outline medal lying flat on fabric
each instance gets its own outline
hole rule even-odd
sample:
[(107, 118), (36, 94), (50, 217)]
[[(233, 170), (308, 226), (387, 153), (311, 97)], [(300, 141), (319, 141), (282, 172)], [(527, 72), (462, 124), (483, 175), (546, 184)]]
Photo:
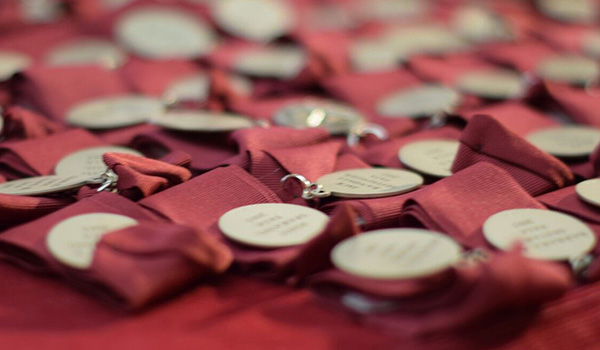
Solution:
[(115, 10), (125, 6), (126, 5), (136, 0), (100, 0), (100, 4), (104, 9), (109, 10)]
[(175, 81), (170, 86), (166, 88), (163, 94), (163, 99), (169, 104), (175, 104), (179, 102), (191, 101), (196, 102), (202, 102), (208, 99), (210, 86), (210, 78), (205, 74), (199, 73)]
[(479, 97), (493, 99), (512, 99), (519, 98), (524, 96), (528, 86), (527, 82), (522, 75), (514, 71), (497, 69), (498, 70), (489, 70), (468, 72), (460, 76), (455, 84), (456, 88), (462, 92), (474, 95)]
[(113, 171), (108, 171), (95, 177), (83, 175), (54, 175), (34, 177), (27, 178), (9, 181), (0, 184), (0, 194), (5, 194), (27, 196), (37, 196), (55, 194), (75, 190), (87, 185), (100, 185), (98, 191), (113, 188), (118, 180), (118, 176)]
[(589, 156), (596, 148), (600, 143), (600, 129), (589, 126), (560, 126), (556, 127), (546, 128), (532, 133), (526, 136), (527, 140), (540, 149), (547, 152), (552, 155), (559, 157), (582, 157)]
[[(210, 92), (210, 79), (208, 75), (203, 73), (198, 73), (177, 80), (170, 84), (164, 91), (162, 97), (163, 101), (168, 105), (177, 105), (178, 103), (191, 102), (199, 103), (204, 102), (208, 99)], [(243, 96), (250, 96), (253, 91), (253, 84), (249, 79), (239, 75), (232, 74), (226, 77), (232, 90), (236, 93)]]
[(261, 42), (268, 42), (276, 38), (289, 33), (292, 29), (295, 23), (294, 12), (286, 1), (278, 0), (221, 0), (213, 2), (212, 11), (215, 20), (221, 29), (228, 33), (241, 38)]
[(131, 148), (116, 146), (102, 146), (98, 147), (95, 147), (83, 149), (72, 153), (64, 157), (58, 161), (54, 169), (54, 174), (63, 176), (74, 175), (94, 176), (103, 172), (107, 169), (107, 165), (103, 162), (103, 155), (106, 153), (124, 153), (143, 157), (143, 154)]
[(46, 238), (46, 247), (53, 257), (60, 262), (72, 268), (81, 269), (87, 269), (92, 265), (95, 249), (102, 236), (110, 232), (137, 225), (139, 223), (134, 219), (126, 216), (109, 213), (89, 213), (75, 216), (64, 220), (55, 225), (49, 232)]
[(539, 64), (536, 71), (543, 79), (571, 84), (579, 86), (585, 86), (592, 82), (594, 82), (600, 77), (600, 65), (595, 61), (587, 57), (565, 54), (567, 55), (555, 55), (542, 60)]
[(483, 232), (486, 239), (494, 246), (502, 250), (510, 250), (518, 241), (524, 245), (524, 255), (534, 258), (557, 261), (571, 260), (585, 255), (595, 248), (597, 241), (596, 236), (590, 228), (580, 220), (568, 215), (553, 211), (541, 209), (512, 209), (497, 213), (488, 218), (483, 226)]
[(427, 1), (415, 0), (367, 0), (358, 3), (358, 8), (356, 12), (356, 15), (366, 20), (401, 20), (425, 15), (429, 6)]
[(42, 24), (55, 22), (61, 19), (65, 13), (63, 2), (58, 0), (28, 0), (26, 1), (18, 1), (18, 5), (20, 6), (20, 11), (24, 21), (29, 24)]
[(452, 175), (451, 168), (460, 146), (460, 141), (452, 140), (430, 139), (432, 140), (425, 140), (412, 142), (405, 145), (399, 150), (398, 155), (400, 160), (404, 165), (424, 174), (437, 177), (447, 177)]
[(350, 274), (362, 277), (377, 279), (402, 279), (428, 276), (451, 267), (458, 263), (462, 257), (462, 248), (454, 240), (447, 236), (433, 231), (418, 229), (385, 229), (368, 232), (348, 238), (336, 245), (331, 252), (330, 257), (335, 267)]
[(63, 66), (70, 65), (80, 65), (97, 64), (110, 69), (115, 69), (121, 66), (128, 60), (128, 56), (126, 52), (111, 42), (106, 40), (94, 38), (88, 38), (86, 39), (81, 39), (60, 45), (52, 49), (45, 59), (47, 64)]
[(278, 46), (271, 46), (256, 50), (248, 50), (240, 53), (236, 58), (233, 64), (233, 68), (236, 72), (250, 76), (264, 78), (271, 78), (285, 80), (293, 79), (303, 70), (307, 63), (305, 51), (299, 47), (291, 45), (280, 45)]
[(354, 42), (353, 42), (350, 48), (350, 59), (354, 70), (362, 72), (372, 72), (392, 70), (398, 67), (401, 63), (405, 61), (407, 57), (395, 53), (393, 49), (385, 40), (371, 39), (360, 39)]
[(216, 35), (208, 25), (201, 19), (186, 12), (172, 7), (158, 6), (147, 6), (129, 11), (120, 17), (115, 26), (115, 34), (118, 41), (125, 47), (141, 56), (152, 59), (197, 58), (209, 53), (216, 44)]
[(585, 36), (582, 42), (582, 50), (586, 55), (595, 59), (600, 59), (600, 32), (595, 31)]
[(600, 206), (600, 179), (591, 179), (589, 180), (583, 181), (577, 184), (575, 188), (577, 194), (578, 194), (579, 198), (588, 203), (596, 206)]
[(106, 97), (89, 100), (74, 106), (67, 113), (67, 123), (81, 127), (91, 129), (106, 129), (124, 127), (144, 123), (165, 113), (165, 107), (160, 99), (135, 95), (127, 95), (125, 96)]
[(580, 23), (585, 24), (593, 22), (597, 19), (598, 9), (597, 3), (592, 0), (537, 0), (536, 4), (541, 13), (549, 17), (557, 20), (572, 23)]
[(506, 40), (512, 38), (512, 34), (508, 24), (497, 15), (483, 7), (472, 5), (466, 5), (454, 12), (452, 24), (455, 31), (462, 37), (470, 41), (481, 43), (499, 40)]
[(462, 51), (469, 47), (468, 43), (450, 30), (442, 26), (432, 25), (415, 25), (413, 26), (401, 27), (389, 30), (381, 39), (386, 40), (396, 55), (407, 56), (422, 54), (439, 55)]
[(218, 225), (223, 234), (234, 241), (252, 246), (263, 248), (280, 248), (304, 244), (322, 232), (329, 221), (329, 217), (320, 211), (307, 207), (298, 205), (278, 203), (266, 203), (264, 204), (257, 204), (240, 207), (229, 211), (219, 218)]
[(322, 127), (334, 134), (347, 134), (363, 122), (364, 118), (356, 109), (344, 104), (331, 101), (312, 99), (308, 99), (303, 101), (286, 105), (277, 111), (273, 118), (275, 124), (299, 129), (315, 127)]
[(461, 97), (459, 93), (453, 89), (436, 84), (424, 84), (417, 87), (406, 89), (391, 93), (380, 100), (377, 105), (377, 112), (383, 116), (388, 117), (401, 117), (414, 118), (429, 117), (441, 113), (450, 112), (460, 103)]
[(32, 64), (33, 59), (27, 55), (20, 53), (12, 51), (8, 51), (0, 50), (0, 82), (10, 79), (13, 75), (22, 71)]
[(335, 172), (322, 176), (314, 183), (307, 180), (304, 176), (297, 174), (291, 174), (286, 176), (281, 179), (282, 184), (286, 182), (290, 179), (297, 179), (303, 186), (303, 198), (307, 199), (322, 198), (332, 196), (344, 198), (374, 198), (398, 195), (417, 189), (423, 184), (424, 180), (420, 175), (409, 171), (397, 169), (375, 168), (363, 168)]
[(359, 24), (353, 13), (343, 5), (334, 3), (326, 3), (322, 4), (313, 4), (309, 10), (303, 23), (304, 28), (309, 30), (320, 31), (327, 30), (344, 31), (357, 28)]
[(254, 121), (243, 116), (227, 113), (221, 113), (208, 111), (194, 110), (188, 111), (171, 111), (162, 116), (152, 119), (151, 123), (155, 124), (167, 129), (182, 131), (203, 132), (224, 132), (231, 131), (253, 127), (258, 124)]
[(254, 85), (252, 80), (244, 76), (236, 74), (230, 74), (227, 78), (231, 88), (236, 93), (243, 96), (252, 96), (254, 89)]

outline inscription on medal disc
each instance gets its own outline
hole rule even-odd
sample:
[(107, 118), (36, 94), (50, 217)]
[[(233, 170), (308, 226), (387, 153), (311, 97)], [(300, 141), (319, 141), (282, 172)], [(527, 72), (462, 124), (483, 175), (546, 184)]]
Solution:
[(447, 236), (436, 232), (418, 229), (384, 229), (365, 233), (346, 239), (335, 246), (331, 253), (331, 260), (335, 266), (341, 270), (351, 274), (363, 277), (379, 279), (397, 279), (423, 277), (448, 268), (458, 262), (461, 257), (461, 247), (453, 240)]

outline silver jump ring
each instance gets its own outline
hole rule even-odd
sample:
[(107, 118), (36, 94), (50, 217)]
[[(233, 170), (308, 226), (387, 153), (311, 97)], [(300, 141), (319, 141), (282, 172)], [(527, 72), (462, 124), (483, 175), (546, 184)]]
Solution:
[(323, 190), (322, 185), (315, 183), (310, 182), (307, 178), (302, 175), (298, 174), (290, 174), (283, 177), (280, 181), (282, 186), (291, 179), (297, 180), (301, 184), (302, 188), (302, 198), (306, 200), (312, 200), (310, 199), (329, 197), (331, 193)]
[(360, 142), (360, 140), (368, 135), (373, 135), (378, 139), (383, 141), (388, 139), (389, 135), (386, 129), (382, 126), (377, 124), (373, 124), (369, 123), (360, 126), (351, 131), (347, 136), (347, 144), (351, 147), (357, 146)]
[(113, 170), (109, 169), (108, 169), (103, 173), (101, 174), (100, 179), (104, 181), (102, 183), (100, 186), (97, 190), (97, 192), (108, 191), (116, 192), (116, 187), (118, 180), (118, 176)]
[(590, 255), (591, 254), (588, 254), (575, 258), (568, 259), (574, 274), (577, 278), (585, 280), (587, 270), (594, 260), (594, 256)]

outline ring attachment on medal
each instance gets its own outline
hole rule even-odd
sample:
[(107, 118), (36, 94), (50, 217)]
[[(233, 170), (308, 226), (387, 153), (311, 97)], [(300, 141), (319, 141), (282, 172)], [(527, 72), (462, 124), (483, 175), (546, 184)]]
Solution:
[(333, 101), (314, 98), (309, 98), (302, 101), (287, 104), (276, 111), (273, 117), (273, 121), (276, 125), (291, 127), (297, 129), (321, 127), (326, 129), (332, 134), (348, 134), (355, 128), (363, 123), (364, 117), (358, 110), (348, 105)]
[(537, 259), (568, 262), (571, 266), (574, 273), (582, 276), (594, 257), (590, 254), (597, 244), (597, 238), (593, 231), (583, 222), (572, 216), (554, 211), (543, 209), (527, 209), (506, 210), (490, 216), (483, 225), (483, 234), (487, 241), (496, 248), (503, 250), (510, 250), (516, 244), (522, 244), (523, 254), (528, 257)]
[(54, 175), (33, 177), (10, 181), (0, 184), (0, 194), (4, 194), (26, 196), (38, 196), (49, 195), (67, 192), (78, 189), (84, 186), (91, 185), (99, 185), (97, 192), (106, 191), (116, 192), (116, 187), (118, 180), (118, 175), (108, 168), (106, 171), (96, 177), (92, 177), (85, 175), (78, 174), (72, 175)]
[(378, 139), (384, 141), (388, 139), (389, 135), (386, 129), (382, 126), (377, 124), (370, 123), (366, 123), (358, 126), (352, 130), (347, 136), (347, 142), (348, 146), (353, 147), (357, 146), (361, 142), (359, 141), (369, 135), (373, 135)]
[(316, 182), (312, 182), (302, 175), (298, 174), (291, 174), (287, 175), (280, 180), (283, 185), (290, 180), (295, 180), (299, 182), (302, 187), (302, 199), (309, 200), (333, 196), (343, 198), (377, 198), (398, 195), (412, 191), (420, 187), (424, 181), (420, 175), (407, 170), (380, 168), (361, 168), (334, 172), (320, 177)]

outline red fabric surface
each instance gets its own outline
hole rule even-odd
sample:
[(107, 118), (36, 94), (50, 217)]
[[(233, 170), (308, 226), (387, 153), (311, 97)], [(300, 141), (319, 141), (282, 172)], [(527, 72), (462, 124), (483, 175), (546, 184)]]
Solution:
[(79, 104), (93, 99), (123, 95), (128, 93), (128, 89), (116, 72), (94, 66), (67, 66), (65, 67), (32, 67), (25, 72), (25, 82), (23, 88), (23, 94), (41, 110), (53, 119), (64, 121), (69, 110)]
[(45, 246), (45, 236), (52, 227), (59, 222), (74, 215), (97, 212), (104, 213), (114, 213), (128, 216), (137, 220), (156, 220), (154, 215), (129, 200), (114, 194), (103, 191), (96, 196), (84, 199), (71, 206), (42, 218), (11, 229), (3, 233), (0, 237), (2, 243), (2, 256), (20, 265), (35, 271), (48, 272), (55, 263)]
[(600, 174), (600, 147), (598, 147), (590, 156), (590, 163), (591, 163), (596, 174)]
[(281, 202), (277, 195), (263, 185), (256, 179), (239, 167), (233, 165), (225, 168), (218, 168), (165, 191), (143, 199), (139, 202), (142, 206), (159, 214), (175, 223), (192, 226), (201, 230), (208, 230), (214, 233), (219, 233), (216, 223), (219, 217), (229, 210), (245, 205), (261, 203)]
[(525, 105), (515, 102), (505, 102), (507, 103), (495, 104), (462, 112), (461, 114), (465, 119), (470, 120), (475, 116), (481, 114), (487, 115), (497, 120), (506, 128), (519, 136), (524, 137), (533, 132), (539, 129), (561, 125), (546, 115)]
[[(460, 53), (406, 55), (408, 60), (385, 72), (356, 73), (349, 53), (356, 40), (382, 40), (397, 27), (435, 24), (455, 33), (455, 12), (473, 3), (449, 0), (428, 2), (425, 11), (409, 18), (403, 12), (416, 10), (416, 3), (402, 9), (403, 2), (390, 2), (383, 12), (375, 0), (288, 0), (296, 13), (290, 33), (270, 42), (251, 44), (230, 34), (214, 20), (214, 4), (187, 0), (140, 0), (110, 8), (105, 0), (66, 0), (61, 21), (47, 24), (26, 23), (15, 0), (0, 3), (0, 50), (15, 50), (33, 57), (33, 66), (0, 85), (0, 101), (6, 117), (0, 151), (0, 182), (20, 177), (51, 173), (57, 159), (80, 148), (108, 144), (134, 147), (153, 159), (114, 154), (105, 154), (105, 161), (120, 175), (119, 195), (83, 187), (78, 196), (19, 197), (0, 194), (0, 275), (0, 341), (5, 348), (166, 349), (229, 348), (240, 349), (376, 349), (455, 350), (510, 349), (600, 349), (597, 325), (600, 320), (600, 265), (597, 246), (586, 280), (575, 286), (565, 265), (525, 259), (516, 253), (492, 253), (492, 260), (476, 266), (460, 266), (421, 280), (383, 282), (354, 277), (332, 268), (328, 253), (337, 242), (363, 230), (410, 226), (431, 228), (449, 234), (468, 247), (487, 247), (481, 236), (481, 226), (489, 215), (511, 208), (549, 208), (581, 218), (600, 234), (600, 210), (579, 200), (572, 184), (598, 175), (600, 150), (587, 159), (558, 161), (523, 141), (529, 132), (559, 124), (552, 116), (562, 112), (567, 120), (598, 127), (598, 87), (580, 88), (546, 82), (539, 84), (534, 72), (540, 60), (553, 54), (581, 52), (583, 35), (598, 25), (560, 24), (536, 9), (536, 2), (487, 1), (484, 8), (512, 26), (515, 41), (475, 43)], [(68, 109), (88, 99), (134, 93), (160, 96), (172, 82), (197, 72), (205, 72), (211, 81), (208, 102), (184, 106), (234, 112), (269, 121), (280, 107), (309, 98), (336, 99), (358, 109), (369, 122), (383, 125), (391, 137), (387, 142), (368, 137), (355, 148), (323, 129), (254, 128), (228, 133), (187, 133), (168, 131), (149, 124), (91, 133), (69, 128), (63, 122)], [(56, 45), (88, 34), (118, 41), (114, 25), (123, 14), (151, 4), (177, 8), (207, 23), (219, 37), (215, 51), (202, 58), (151, 61), (133, 54), (129, 62), (113, 72), (89, 66), (49, 68), (42, 59)], [(292, 197), (278, 185), (281, 176), (295, 171), (312, 180), (336, 170), (374, 166), (401, 167), (396, 154), (405, 143), (431, 137), (458, 139), (462, 142), (453, 177), (429, 180), (420, 190), (397, 196), (369, 199), (328, 198), (314, 203)], [(386, 95), (427, 82), (452, 85), (459, 74), (475, 68), (514, 68), (532, 79), (531, 94), (524, 99), (503, 103), (468, 97), (442, 128), (407, 118), (385, 118), (377, 114), (377, 103)], [(265, 251), (231, 243), (215, 227), (220, 214), (245, 204), (282, 202), (310, 205), (329, 214), (332, 221), (317, 238), (299, 247)], [(45, 247), (45, 236), (52, 225), (70, 216), (91, 211), (118, 213), (139, 219), (141, 225), (105, 235), (99, 244), (92, 269), (85, 271), (70, 270), (51, 257)], [(288, 82), (244, 76), (253, 87), (251, 94), (240, 90), (229, 71), (238, 50), (283, 44), (297, 45), (307, 52), (308, 64), (300, 75)], [(361, 314), (338, 302), (345, 292), (362, 293), (388, 312)], [(334, 15), (318, 23), (314, 13), (334, 4), (352, 20), (350, 27), (336, 26)], [(106, 301), (123, 309), (146, 309), (135, 312), (122, 312), (97, 301)], [(10, 263), (46, 273), (38, 275), (15, 269)], [(225, 271), (235, 256), (235, 269)], [(252, 24), (261, 25), (261, 15)]]
[[(151, 215), (133, 203), (109, 193), (103, 193), (94, 197), (83, 200), (74, 205), (40, 219), (7, 231), (0, 238), (0, 254), (15, 263), (34, 271), (61, 275), (74, 284), (89, 291), (94, 295), (125, 308), (138, 308), (161, 296), (175, 292), (178, 288), (199, 278), (225, 270), (231, 261), (231, 254), (226, 248), (212, 238), (206, 237), (190, 228), (180, 227), (156, 222)], [(56, 261), (46, 247), (45, 243), (46, 235), (53, 226), (66, 218), (86, 213), (116, 213), (136, 219), (141, 224), (108, 234), (101, 239), (96, 250), (92, 265), (89, 269), (81, 270), (73, 269)]]
[(448, 234), (461, 243), (472, 248), (480, 247), (486, 245), (485, 240), (481, 232), (481, 227), (488, 217), (503, 210), (519, 208), (543, 208), (543, 206), (533, 199), (506, 171), (486, 162), (480, 162), (439, 181), (418, 191), (413, 193), (411, 200), (406, 202), (401, 218), (409, 225), (423, 226), (434, 231), (443, 232)]
[[(454, 87), (462, 75), (473, 72), (488, 72), (497, 69), (496, 66), (486, 61), (471, 54), (460, 54), (449, 55), (445, 57), (430, 57), (424, 56), (411, 59), (410, 63), (416, 74), (424, 80), (438, 82), (450, 87)], [(475, 108), (485, 104), (485, 100), (481, 98), (471, 95), (464, 95), (460, 105), (460, 109), (471, 108)]]
[(285, 176), (289, 174), (298, 174), (302, 175), (312, 182), (316, 182), (318, 178), (335, 171), (339, 171), (354, 168), (364, 168), (369, 166), (359, 159), (350, 154), (345, 155), (341, 162), (338, 162), (338, 155), (340, 151), (340, 143), (333, 141), (314, 145), (302, 147), (275, 149), (264, 151), (248, 151), (249, 159), (248, 165), (250, 173), (262, 182), (266, 186), (275, 192), (282, 198), (288, 197), (287, 187), (282, 187), (280, 180)]
[(153, 158), (159, 158), (166, 154), (177, 150), (185, 152), (191, 156), (191, 168), (195, 170), (209, 170), (224, 163), (229, 159), (237, 155), (237, 151), (235, 145), (226, 138), (223, 133), (189, 133), (175, 132), (153, 128), (147, 131), (138, 132), (129, 143), (130, 146)]
[(63, 22), (47, 24), (42, 26), (27, 27), (22, 30), (8, 33), (9, 35), (0, 38), (0, 48), (7, 50), (11, 50), (23, 53), (31, 56), (35, 59), (42, 59), (47, 52), (59, 41), (71, 39), (77, 36), (77, 29), (72, 22)]
[(273, 127), (269, 128), (255, 128), (239, 130), (232, 133), (232, 139), (236, 141), (240, 152), (265, 150), (283, 148), (298, 147), (309, 146), (324, 141), (329, 138), (330, 134), (326, 130), (319, 128), (297, 130), (285, 127)]
[(534, 74), (541, 60), (557, 53), (546, 44), (536, 39), (529, 39), (521, 42), (501, 43), (491, 45), (483, 49), (482, 54), (491, 60), (514, 68), (520, 71)]
[(366, 162), (373, 165), (398, 168), (402, 168), (403, 166), (400, 161), (398, 155), (399, 150), (408, 143), (430, 139), (444, 139), (457, 140), (460, 138), (461, 132), (458, 128), (451, 126), (445, 126), (438, 128), (428, 129), (413, 133), (404, 137), (392, 140), (375, 145), (366, 150), (361, 156)]
[(357, 214), (361, 225), (365, 230), (371, 230), (384, 228), (397, 227), (400, 222), (400, 215), (404, 207), (405, 202), (412, 197), (413, 193), (402, 194), (402, 195), (379, 198), (369, 199), (339, 200), (333, 203), (329, 203), (321, 208), (325, 211), (330, 211), (339, 206), (346, 205), (350, 206)]
[[(349, 71), (348, 48), (351, 42), (348, 34), (334, 31), (330, 32), (320, 31), (313, 33), (297, 33), (295, 36), (300, 42), (304, 44), (309, 51), (321, 62), (327, 72), (340, 73)], [(337, 45), (330, 45), (333, 41)]]
[(331, 266), (329, 259), (329, 253), (336, 244), (344, 239), (360, 233), (356, 223), (356, 218), (349, 206), (340, 206), (332, 215), (327, 227), (317, 236), (305, 244), (288, 248), (268, 249), (259, 249), (227, 241), (227, 245), (232, 249), (236, 265), (243, 271), (277, 279), (286, 278), (289, 283), (296, 284), (301, 282), (306, 278)]
[(35, 197), (0, 194), (0, 215), (3, 219), (0, 228), (5, 228), (14, 225), (30, 221), (62, 208), (74, 202), (74, 199), (68, 196), (59, 198), (53, 198)]
[(554, 22), (551, 22), (537, 28), (536, 32), (540, 37), (550, 45), (554, 47), (558, 50), (569, 52), (577, 54), (577, 53), (581, 54), (583, 50), (583, 43), (585, 36), (592, 33), (592, 29), (587, 26), (572, 26)]
[(77, 283), (81, 287), (117, 306), (128, 309), (140, 308), (165, 296), (171, 295), (195, 282), (223, 272), (229, 267), (232, 259), (231, 252), (223, 245), (213, 238), (188, 227), (150, 222), (143, 222), (138, 225), (110, 233), (102, 237), (97, 246), (92, 266), (86, 272), (68, 269), (62, 272)]
[(600, 88), (594, 87), (587, 89), (578, 88), (559, 83), (547, 82), (545, 85), (547, 91), (551, 98), (576, 122), (589, 125), (600, 126), (600, 119), (597, 112), (600, 101), (597, 96), (600, 96)]
[(103, 157), (104, 163), (118, 175), (117, 189), (122, 192), (134, 192), (127, 197), (147, 197), (153, 194), (179, 184), (191, 178), (191, 171), (179, 165), (189, 164), (189, 157), (183, 153), (173, 157), (173, 164), (128, 154), (110, 153), (106, 153)]
[[(401, 334), (418, 334), (426, 336), (465, 331), (474, 332), (482, 320), (493, 319), (494, 315), (513, 318), (535, 311), (537, 305), (559, 298), (568, 290), (572, 283), (569, 271), (561, 266), (552, 263), (526, 259), (515, 253), (504, 253), (495, 256), (486, 264), (459, 268), (450, 276), (441, 274), (435, 278), (390, 282), (365, 280), (366, 290), (381, 295), (392, 301), (390, 312), (368, 312), (362, 316), (367, 324), (373, 324)], [(338, 276), (332, 271), (331, 275), (317, 276), (313, 282), (316, 288), (325, 289), (334, 287), (334, 295), (336, 289), (351, 290), (355, 278), (349, 277), (350, 285), (343, 276)], [(520, 311), (516, 314), (510, 315), (511, 311)], [(333, 291), (321, 291), (326, 295)], [(392, 294), (395, 298), (389, 299)]]
[(3, 117), (4, 119), (4, 126), (2, 130), (2, 134), (7, 140), (18, 139), (28, 139), (39, 138), (64, 130), (64, 126), (49, 120), (43, 116), (35, 112), (19, 106), (13, 106), (7, 109)]
[(168, 87), (179, 80), (192, 76), (201, 72), (200, 67), (192, 62), (186, 61), (171, 60), (163, 61), (149, 61), (136, 58), (131, 60), (121, 68), (119, 72), (125, 82), (130, 86), (132, 91), (154, 97), (162, 97)]
[(4, 176), (10, 179), (25, 177), (51, 174), (57, 162), (62, 158), (80, 149), (103, 145), (97, 137), (86, 131), (81, 129), (72, 129), (56, 133), (45, 137), (25, 140), (6, 142), (0, 144), (0, 170)]
[[(323, 69), (317, 60), (307, 51), (305, 61), (305, 66), (299, 71), (297, 75), (288, 79), (265, 78), (259, 77), (255, 80), (255, 86), (256, 94), (260, 96), (267, 96), (274, 93), (280, 94), (286, 91), (292, 92), (296, 89), (308, 88), (316, 84), (316, 77), (323, 74)], [(235, 72), (235, 67), (236, 61), (245, 54), (261, 52), (268, 52), (269, 46), (252, 43), (240, 40), (228, 42), (217, 50), (212, 52), (207, 59), (214, 67), (227, 71)]]
[(398, 70), (392, 72), (372, 73), (358, 74), (360, 73), (342, 74), (331, 77), (321, 82), (325, 89), (332, 95), (351, 104), (363, 112), (367, 114), (371, 121), (383, 125), (387, 129), (390, 135), (395, 136), (401, 135), (416, 128), (416, 122), (408, 118), (386, 118), (379, 115), (376, 110), (376, 106), (379, 101), (394, 92), (419, 86), (422, 82), (413, 74), (404, 70)]
[(568, 185), (573, 181), (574, 177), (566, 165), (554, 157), (540, 150), (501, 125), (497, 120), (485, 115), (479, 115), (471, 118), (461, 137), (461, 145), (452, 167), (453, 172), (459, 171), (479, 162), (488, 162), (502, 168), (510, 173), (523, 188), (533, 195), (538, 195)]
[(600, 224), (600, 212), (596, 206), (587, 203), (580, 199), (575, 190), (575, 186), (571, 186), (559, 190), (547, 193), (535, 198), (549, 208), (555, 210), (563, 212), (580, 218), (588, 222), (596, 224)]

